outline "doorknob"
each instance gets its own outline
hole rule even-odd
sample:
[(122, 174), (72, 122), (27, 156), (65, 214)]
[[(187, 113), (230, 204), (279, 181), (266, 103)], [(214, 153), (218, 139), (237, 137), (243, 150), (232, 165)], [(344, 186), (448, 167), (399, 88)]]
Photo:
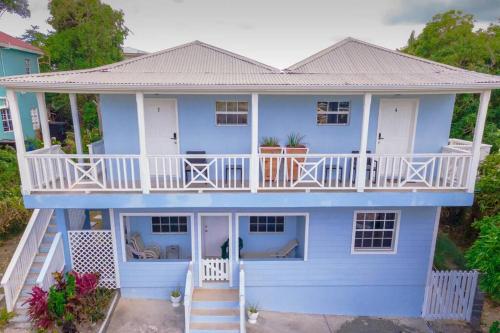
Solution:
[(173, 136), (171, 139), (173, 140), (177, 140), (177, 133), (175, 132), (174, 131)]
[(384, 139), (381, 134), (382, 133), (378, 133), (378, 140), (383, 140)]

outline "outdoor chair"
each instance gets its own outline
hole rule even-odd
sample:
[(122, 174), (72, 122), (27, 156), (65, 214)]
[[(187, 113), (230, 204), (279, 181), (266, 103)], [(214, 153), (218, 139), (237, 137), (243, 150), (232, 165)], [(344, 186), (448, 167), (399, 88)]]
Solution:
[(145, 246), (141, 236), (137, 233), (134, 233), (130, 239), (130, 245), (132, 250), (133, 250), (132, 254), (138, 255), (143, 259), (159, 259), (161, 251), (159, 246), (155, 245)]
[[(185, 172), (185, 182), (187, 183), (189, 178), (192, 182), (193, 178), (199, 180), (200, 180), (200, 173), (207, 177), (207, 170), (203, 170), (207, 167), (208, 163), (207, 159), (204, 157), (199, 158), (187, 158), (184, 164)], [(189, 155), (204, 155), (207, 153), (204, 151), (187, 151), (186, 154)]]
[[(377, 177), (378, 167), (378, 161), (373, 159), (373, 158), (368, 157), (367, 160), (366, 169), (368, 182), (372, 179), (372, 170), (373, 172), (373, 181), (376, 181)], [(354, 175), (352, 176), (352, 180), (353, 184), (355, 183), (356, 175), (357, 162), (357, 158), (356, 156), (353, 160), (353, 171)], [(359, 151), (355, 150), (351, 152), (354, 154), (359, 154)], [(366, 151), (367, 154), (371, 154), (371, 153), (370, 149)], [(373, 166), (373, 171), (372, 168), (372, 164)]]
[(265, 252), (252, 252), (242, 253), (241, 257), (243, 258), (250, 259), (255, 258), (253, 259), (260, 258), (285, 258), (289, 256), (292, 252), (294, 250), (298, 247), (299, 243), (297, 239), (296, 239), (289, 241), (285, 246), (278, 250), (271, 251)]

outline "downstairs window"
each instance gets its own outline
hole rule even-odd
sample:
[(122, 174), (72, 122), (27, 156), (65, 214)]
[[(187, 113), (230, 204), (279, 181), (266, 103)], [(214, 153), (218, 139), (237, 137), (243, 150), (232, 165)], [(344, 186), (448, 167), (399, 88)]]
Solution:
[(397, 232), (399, 221), (399, 212), (393, 211), (356, 211), (354, 218), (353, 252), (391, 252), (391, 253), (395, 252), (395, 248), (397, 236)]

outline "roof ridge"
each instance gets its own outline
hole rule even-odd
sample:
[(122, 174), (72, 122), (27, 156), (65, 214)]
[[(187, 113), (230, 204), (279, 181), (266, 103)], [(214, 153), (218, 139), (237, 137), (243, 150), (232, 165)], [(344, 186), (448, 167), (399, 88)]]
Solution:
[(354, 39), (350, 37), (347, 37), (338, 42), (337, 42), (330, 46), (321, 50), (302, 60), (285, 68), (284, 71), (293, 71), (314, 60), (343, 45), (352, 40)]

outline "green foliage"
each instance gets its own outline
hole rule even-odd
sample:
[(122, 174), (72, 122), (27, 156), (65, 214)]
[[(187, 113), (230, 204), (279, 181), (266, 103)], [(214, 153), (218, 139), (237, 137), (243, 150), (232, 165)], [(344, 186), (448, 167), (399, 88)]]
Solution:
[(476, 199), (481, 211), (484, 216), (492, 216), (500, 213), (500, 197), (499, 193), (500, 187), (500, 153), (490, 154), (481, 164), (479, 171), (479, 180), (477, 181), (476, 188), (477, 192)]
[(449, 237), (448, 235), (439, 232), (436, 242), (435, 254), (434, 259), (434, 266), (439, 270), (443, 270), (464, 269), (466, 265), (466, 261), (462, 252)]
[(296, 148), (304, 147), (304, 140), (305, 136), (300, 134), (301, 133), (292, 133), (288, 135), (287, 140), (287, 147)]
[(500, 333), (500, 322), (498, 321), (494, 321), (490, 327), (488, 332), (491, 333)]
[(261, 141), (260, 146), (265, 147), (279, 147), (279, 139), (275, 137), (263, 137)]
[(500, 219), (500, 213), (496, 215), (484, 218), (475, 222), (473, 226), (479, 229), (479, 236), (466, 254), (467, 263), (470, 268), (479, 270), (482, 273), (480, 281), (480, 288), (484, 291), (496, 302), (500, 302)]
[[(417, 36), (412, 32), (407, 45), (401, 51), (442, 63), (475, 71), (498, 75), (500, 71), (500, 25), (492, 24), (486, 29), (474, 30), (474, 16), (458, 11), (453, 10), (435, 15), (431, 21), (426, 25), (421, 34)], [(472, 138), (474, 129), (479, 100), (477, 95), (467, 94), (457, 96), (451, 130), (451, 137), (469, 140)], [(488, 112), (487, 124), (485, 129), (483, 142), (493, 145), (493, 151), (500, 149), (500, 91), (493, 91)]]
[(6, 12), (19, 15), (20, 16), (24, 18), (26, 18), (30, 17), (30, 12), (29, 7), (28, 0), (1, 0), (0, 3), (0, 17)]
[(86, 101), (83, 106), (82, 115), (83, 124), (83, 128), (87, 130), (91, 130), (99, 127), (99, 122), (97, 108), (95, 101)]
[(106, 311), (114, 295), (114, 291), (110, 289), (102, 288), (97, 288), (95, 293), (89, 294), (85, 299), (85, 305), (83, 309), (84, 315), (90, 322), (95, 323), (105, 318)]
[(1, 307), (3, 308), (0, 308), (0, 329), (3, 329), (9, 323), (10, 319), (14, 318), (15, 314), (14, 312), (9, 312), (5, 307)]
[(48, 308), (50, 312), (56, 316), (56, 317), (61, 318), (64, 316), (66, 303), (65, 290), (57, 290), (56, 287), (52, 286), (49, 291), (48, 298)]

